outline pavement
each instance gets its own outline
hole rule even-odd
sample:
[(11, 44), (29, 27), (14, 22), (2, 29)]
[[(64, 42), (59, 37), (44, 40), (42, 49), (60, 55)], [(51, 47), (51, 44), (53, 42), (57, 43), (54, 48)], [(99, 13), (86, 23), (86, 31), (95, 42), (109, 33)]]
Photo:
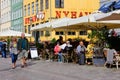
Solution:
[(20, 67), (20, 62), (18, 59), (17, 63), (17, 67), (14, 69), (11, 68), (11, 59), (9, 58), (3, 59), (5, 58), (0, 58), (0, 80), (120, 80), (120, 67), (118, 70), (115, 68), (95, 67), (97, 66), (91, 65), (80, 65), (72, 63), (61, 63), (49, 61), (39, 60), (29, 60), (27, 61), (28, 65), (27, 67), (23, 68)]

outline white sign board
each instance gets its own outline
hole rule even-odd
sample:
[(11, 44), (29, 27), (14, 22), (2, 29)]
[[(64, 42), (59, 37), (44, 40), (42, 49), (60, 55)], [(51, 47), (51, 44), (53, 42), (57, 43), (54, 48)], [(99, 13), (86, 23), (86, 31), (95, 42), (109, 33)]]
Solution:
[(32, 58), (37, 58), (38, 56), (37, 48), (30, 48), (31, 59)]

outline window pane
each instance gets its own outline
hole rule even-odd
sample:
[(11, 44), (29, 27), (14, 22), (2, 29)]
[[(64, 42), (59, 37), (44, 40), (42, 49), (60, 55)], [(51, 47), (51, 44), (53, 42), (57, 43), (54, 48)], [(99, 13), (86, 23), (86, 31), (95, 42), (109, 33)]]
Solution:
[(59, 35), (59, 32), (54, 33), (57, 35)]
[(68, 35), (71, 35), (71, 32), (68, 32)]
[(26, 4), (24, 7), (24, 16), (26, 16)]
[(34, 2), (32, 2), (32, 14), (34, 14)]
[(44, 36), (44, 32), (42, 30), (40, 33), (40, 36)]
[(61, 30), (60, 35), (64, 35), (64, 34)]
[(30, 15), (30, 4), (28, 4), (28, 15)]
[(30, 24), (28, 27), (28, 32), (30, 35)]
[(58, 31), (54, 34), (59, 35), (64, 35), (64, 32), (62, 31)]
[(43, 11), (43, 0), (40, 0), (40, 10)]
[(64, 8), (64, 0), (55, 0), (55, 8)]
[(76, 35), (76, 33), (74, 32), (72, 32), (72, 35)]
[(61, 8), (64, 8), (64, 0), (61, 0)]
[(48, 9), (49, 7), (49, 2), (50, 1), (46, 0), (46, 7), (44, 8)]
[(60, 0), (55, 0), (55, 8), (60, 8)]
[(69, 30), (68, 35), (76, 35), (76, 32), (70, 32)]
[(36, 0), (36, 13), (38, 13), (38, 0)]
[(81, 31), (80, 30), (79, 35), (87, 35), (87, 31)]

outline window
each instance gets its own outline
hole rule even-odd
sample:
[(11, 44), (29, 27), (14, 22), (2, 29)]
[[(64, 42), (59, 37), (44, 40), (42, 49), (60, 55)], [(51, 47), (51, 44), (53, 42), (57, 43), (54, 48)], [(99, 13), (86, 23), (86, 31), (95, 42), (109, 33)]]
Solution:
[(50, 31), (45, 31), (45, 35), (46, 37), (50, 36)]
[(23, 11), (21, 7), (21, 16), (20, 17), (24, 16), (23, 15)]
[(87, 31), (81, 31), (80, 30), (79, 35), (87, 35)]
[(28, 34), (30, 34), (30, 25), (28, 25)]
[(64, 0), (55, 0), (55, 8), (64, 8)]
[(30, 4), (28, 4), (28, 15), (30, 15)]
[(36, 0), (36, 15), (38, 12), (38, 0)]
[(49, 7), (49, 1), (47, 0), (45, 0), (46, 4), (45, 5), (45, 9), (48, 9)]
[(40, 11), (43, 11), (43, 0), (40, 0)]
[(70, 32), (69, 30), (68, 35), (76, 35), (76, 32)]
[(34, 27), (34, 24), (32, 24), (32, 27)]
[(13, 20), (13, 13), (12, 11), (11, 20)]
[(25, 33), (27, 33), (27, 29), (25, 25), (24, 27), (25, 29)]
[(32, 2), (32, 14), (34, 14), (34, 2)]
[(26, 4), (24, 7), (24, 16), (26, 16)]
[(14, 14), (14, 19), (16, 19), (16, 10)]
[(40, 31), (40, 36), (44, 36), (44, 32), (42, 31)]
[(54, 34), (59, 35), (64, 35), (64, 32), (62, 31), (58, 31)]
[(36, 23), (36, 26), (40, 25), (38, 24), (40, 23)]

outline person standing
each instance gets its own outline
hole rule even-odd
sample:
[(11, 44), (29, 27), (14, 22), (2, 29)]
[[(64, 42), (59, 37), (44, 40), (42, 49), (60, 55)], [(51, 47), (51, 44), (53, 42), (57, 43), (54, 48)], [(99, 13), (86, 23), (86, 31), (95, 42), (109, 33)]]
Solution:
[(16, 67), (16, 62), (18, 54), (17, 47), (17, 39), (14, 37), (13, 37), (10, 43), (10, 44), (9, 48), (11, 57), (12, 63), (12, 69), (15, 69)]
[(28, 57), (29, 49), (29, 45), (27, 37), (26, 39), (24, 32), (23, 34), (22, 32), (21, 37), (18, 41), (17, 46), (18, 44), (17, 48), (19, 53), (19, 57), (21, 60), (21, 68), (23, 68), (27, 65), (26, 61)]
[(86, 61), (85, 62), (85, 57), (86, 47), (84, 45), (83, 41), (80, 41), (78, 46), (77, 47), (76, 51), (77, 51), (79, 61), (77, 62), (81, 65), (84, 65)]

